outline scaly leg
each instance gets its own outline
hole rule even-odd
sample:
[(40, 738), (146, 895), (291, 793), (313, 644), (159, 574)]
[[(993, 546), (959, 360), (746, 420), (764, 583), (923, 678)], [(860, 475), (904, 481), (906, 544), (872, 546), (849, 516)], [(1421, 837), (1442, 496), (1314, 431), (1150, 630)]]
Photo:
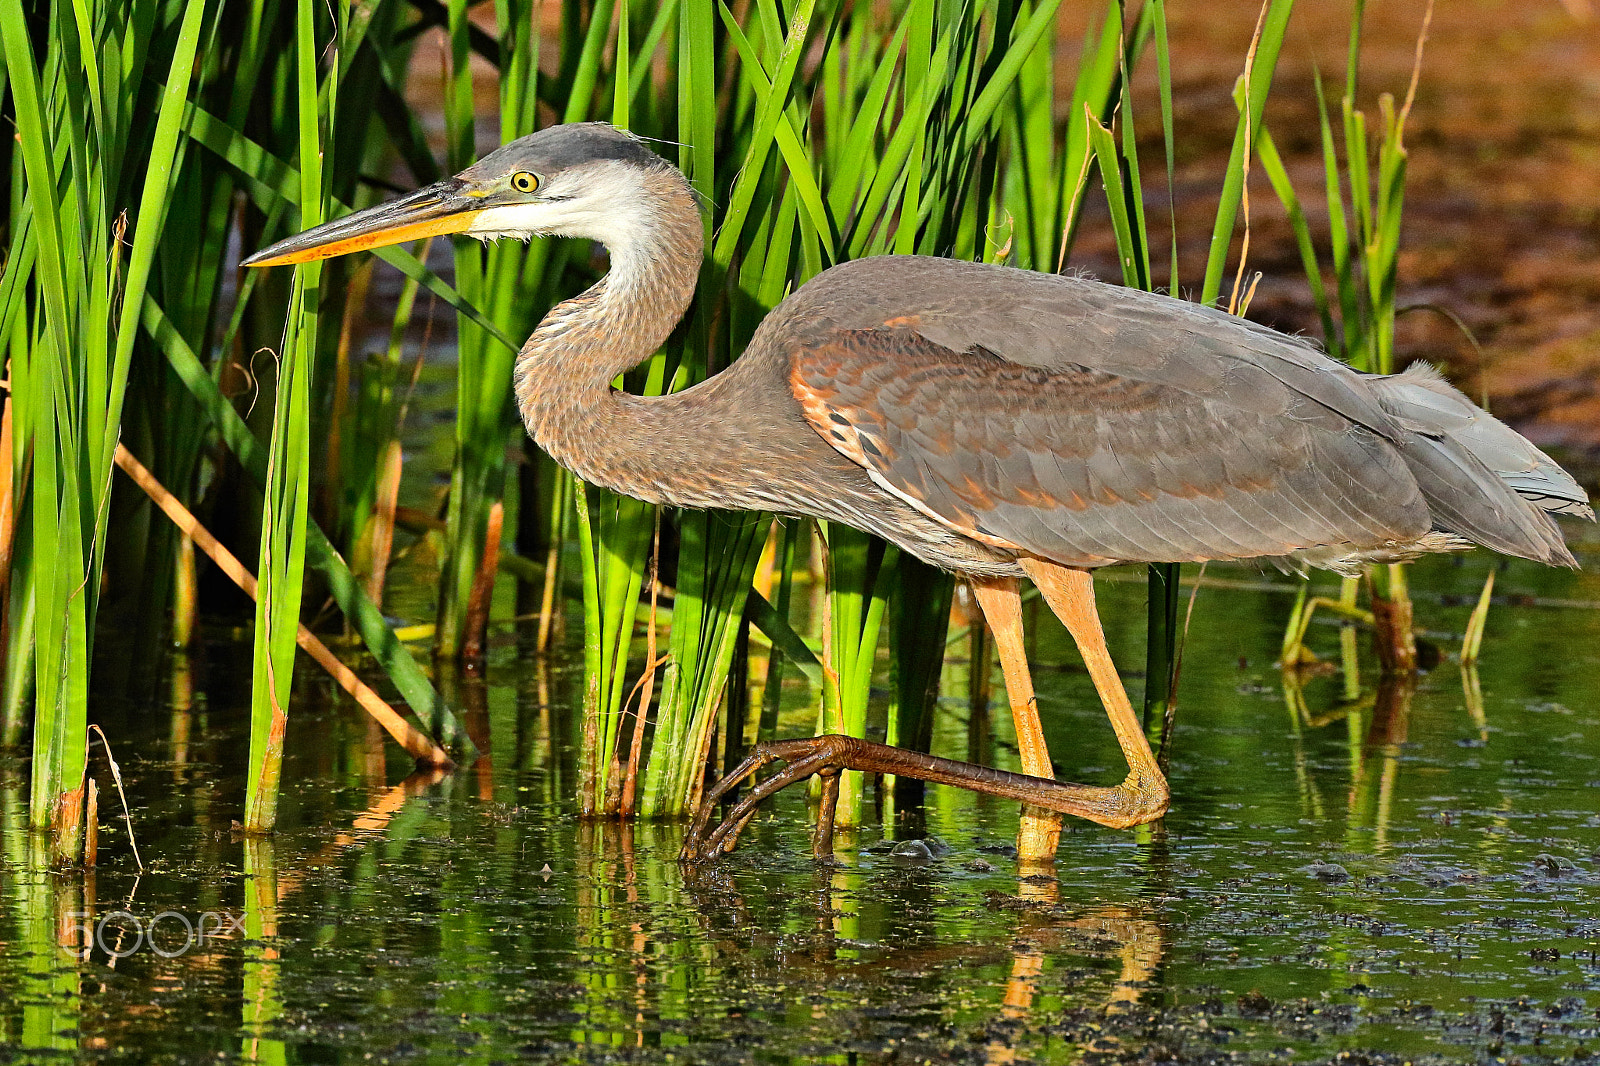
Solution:
[(1069, 568), (1037, 558), (1023, 557), (1018, 562), (1074, 638), (1129, 766), (1129, 774), (1123, 783), (1108, 791), (1117, 794), (1114, 808), (1132, 819), (1125, 824), (1140, 824), (1157, 819), (1168, 810), (1170, 790), (1153, 754), (1141, 724), (1130, 703), (1107, 648), (1095, 601), (1091, 575), (1086, 571)]
[[(972, 582), (972, 588), (995, 640), (1011, 708), (1022, 772), (1032, 777), (1053, 779), (1055, 775), (1044, 736), (1024, 645), (1019, 583), (1014, 579), (1004, 578)], [(1061, 830), (1061, 816), (1053, 812), (1030, 807), (1023, 810), (1017, 844), (1019, 859), (1025, 863), (1049, 862), (1055, 856)]]

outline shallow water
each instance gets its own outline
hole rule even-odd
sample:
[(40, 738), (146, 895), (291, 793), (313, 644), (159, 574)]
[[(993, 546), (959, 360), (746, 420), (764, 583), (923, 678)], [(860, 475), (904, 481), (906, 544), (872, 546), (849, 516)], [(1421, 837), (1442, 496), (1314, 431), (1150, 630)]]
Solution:
[[(753, 825), (736, 854), (694, 877), (677, 866), (678, 826), (583, 825), (574, 817), (570, 710), (576, 666), (540, 664), (506, 628), (484, 682), (462, 682), (457, 690), (491, 756), (445, 779), (407, 778), (403, 760), (305, 670), (289, 736), (281, 833), (267, 842), (238, 839), (247, 648), (217, 631), (195, 659), (171, 663), (157, 705), (100, 701), (119, 754), (147, 872), (137, 878), (113, 796), (102, 792), (102, 863), (95, 875), (45, 873), (29, 863), (20, 761), (8, 756), (0, 780), (5, 852), (0, 881), (0, 1055), (125, 1060), (705, 1062), (1074, 1062), (1084, 1059), (1191, 1061), (1556, 1061), (1600, 1051), (1600, 709), (1599, 612), (1551, 602), (1600, 600), (1596, 578), (1514, 565), (1497, 586), (1517, 603), (1492, 612), (1476, 705), (1459, 666), (1447, 660), (1409, 689), (1362, 676), (1312, 675), (1297, 692), (1271, 667), (1288, 596), (1249, 588), (1205, 588), (1196, 601), (1173, 764), (1174, 809), (1161, 828), (1128, 833), (1073, 825), (1050, 875), (1022, 878), (1007, 851), (1017, 825), (1016, 805), (932, 787), (921, 820), (868, 821), (826, 869), (809, 860), (805, 793), (793, 788)], [(1053, 750), (1067, 777), (1111, 782), (1120, 766), (1110, 731), (1066, 638), (1053, 623), (1036, 626), (1037, 676)], [(1490, 559), (1421, 567), (1419, 621), (1448, 647)], [(1142, 583), (1101, 582), (1112, 652), (1131, 664), (1142, 644)], [(950, 665), (935, 750), (965, 758), (969, 735), (964, 663)], [(1003, 704), (995, 706), (991, 758), (1015, 766)], [(796, 689), (782, 731), (803, 734), (812, 703)], [(933, 859), (895, 856), (891, 841), (927, 833)], [(1316, 648), (1338, 658), (1336, 629), (1316, 626)], [(86, 960), (71, 957), (84, 925), (100, 936)], [(1249, 570), (1211, 571), (1228, 582), (1261, 583)], [(153, 946), (134, 934), (158, 914)]]

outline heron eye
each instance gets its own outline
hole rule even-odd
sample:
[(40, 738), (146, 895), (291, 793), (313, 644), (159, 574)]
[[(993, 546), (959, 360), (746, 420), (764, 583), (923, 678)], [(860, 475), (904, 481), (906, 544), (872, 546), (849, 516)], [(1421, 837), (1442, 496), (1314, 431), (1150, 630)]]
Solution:
[(512, 187), (517, 191), (524, 193), (533, 193), (539, 185), (539, 180), (534, 174), (527, 172), (516, 172), (510, 179)]

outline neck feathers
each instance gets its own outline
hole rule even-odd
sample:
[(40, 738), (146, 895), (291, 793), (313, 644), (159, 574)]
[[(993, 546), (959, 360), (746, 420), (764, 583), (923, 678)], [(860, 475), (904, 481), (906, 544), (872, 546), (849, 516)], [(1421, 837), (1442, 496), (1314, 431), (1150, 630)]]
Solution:
[(692, 300), (703, 253), (703, 222), (691, 187), (674, 167), (652, 169), (626, 168), (631, 181), (619, 182), (613, 211), (599, 237), (608, 249), (611, 271), (588, 291), (553, 308), (522, 347), (515, 369), (515, 389), (520, 412), (530, 434), (555, 460), (588, 481), (649, 499), (655, 494), (633, 490), (621, 468), (648, 454), (649, 441), (631, 439), (645, 429), (626, 410), (611, 385), (616, 376), (649, 358), (663, 344)]

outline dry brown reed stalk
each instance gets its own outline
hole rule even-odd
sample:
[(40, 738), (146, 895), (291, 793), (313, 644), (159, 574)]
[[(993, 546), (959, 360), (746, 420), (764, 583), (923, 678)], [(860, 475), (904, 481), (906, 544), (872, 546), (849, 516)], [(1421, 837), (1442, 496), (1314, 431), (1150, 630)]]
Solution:
[(86, 808), (86, 825), (83, 864), (87, 868), (95, 868), (98, 860), (98, 785), (91, 777), (88, 781), (88, 790)]
[[(142, 859), (139, 852), (124, 784), (119, 765), (113, 755), (108, 737), (98, 724), (90, 724), (89, 730), (98, 735), (119, 797), (133, 855), (140, 872), (144, 870)], [(98, 787), (91, 777), (88, 781), (91, 801), (96, 801)], [(90, 817), (91, 831), (95, 829), (93, 816)]]
[[(400, 441), (431, 340), (433, 301), (429, 305), (429, 315), (422, 343), (413, 362), (410, 376), (396, 416), (393, 434), (383, 451), (374, 496), (373, 512), (369, 520), (369, 570), (366, 585), (369, 598), (381, 609), (387, 570), (392, 561), (394, 536), (398, 515), (398, 498), (403, 468), (403, 449)], [(398, 318), (391, 339), (391, 349), (397, 359), (400, 345)], [(425, 260), (432, 243), (431, 238), (423, 242), (419, 254)]]
[[(1249, 192), (1250, 161), (1255, 148), (1252, 142), (1252, 124), (1248, 120), (1244, 124), (1245, 149), (1241, 161), (1243, 170), (1240, 190), (1243, 231), (1240, 254), (1228, 308), (1230, 314), (1243, 315), (1248, 302), (1248, 295), (1241, 306), (1241, 291), (1250, 249), (1251, 237), (1251, 216)], [(1263, 0), (1245, 59), (1244, 68), (1241, 78), (1243, 85), (1242, 98), (1246, 109), (1249, 105), (1252, 75), (1269, 9), (1269, 0)], [(1253, 282), (1251, 288), (1252, 295), (1255, 287)]]
[(370, 569), (366, 581), (367, 596), (381, 609), (387, 569), (392, 556), (398, 494), (401, 480), (403, 451), (400, 442), (398, 438), (390, 440), (384, 450), (376, 489), (374, 508), (370, 522)]
[[(333, 676), (337, 683), (370, 715), (421, 765), (446, 768), (455, 764), (433, 740), (406, 721), (302, 624), (298, 627), (297, 644)], [(257, 596), (257, 579), (119, 442), (115, 454), (115, 462), (222, 571), (252, 598)]]
[(464, 623), (465, 636), (462, 648), (462, 660), (470, 666), (481, 667), (485, 654), (489, 616), (494, 582), (497, 575), (504, 516), (504, 502), (496, 500), (490, 507), (485, 535), (484, 548), (469, 597)]
[(540, 654), (548, 652), (558, 609), (557, 594), (560, 578), (560, 560), (562, 547), (566, 539), (566, 518), (569, 507), (568, 495), (572, 478), (559, 474), (560, 480), (554, 494), (551, 518), (551, 529), (544, 576), (542, 584), (536, 647)]

